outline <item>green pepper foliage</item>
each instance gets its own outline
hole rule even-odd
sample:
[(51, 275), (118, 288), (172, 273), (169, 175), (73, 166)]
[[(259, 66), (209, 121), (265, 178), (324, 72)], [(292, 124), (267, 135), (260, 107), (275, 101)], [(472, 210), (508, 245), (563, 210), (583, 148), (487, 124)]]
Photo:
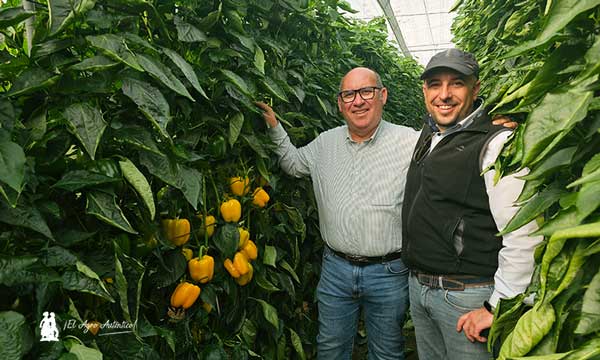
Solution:
[[(114, 0), (42, 0), (35, 3), (35, 11), (24, 11), (19, 0), (10, 0), (0, 7), (0, 248), (0, 318), (6, 331), (0, 334), (1, 359), (74, 357), (84, 359), (177, 358), (244, 359), (258, 354), (266, 359), (314, 358), (317, 323), (314, 293), (319, 274), (322, 243), (310, 181), (287, 178), (279, 169), (255, 101), (271, 102), (297, 145), (308, 143), (321, 131), (344, 123), (337, 110), (336, 96), (341, 76), (354, 66), (367, 66), (379, 71), (390, 94), (385, 119), (416, 127), (422, 114), (417, 62), (403, 58), (387, 41), (385, 23), (380, 19), (367, 23), (346, 19), (347, 2), (336, 0), (188, 0), (180, 1)], [(252, 281), (242, 288), (225, 272), (222, 263), (235, 250), (238, 240), (237, 224), (226, 224), (219, 216), (218, 207), (229, 191), (228, 177), (249, 175), (252, 191), (263, 179), (272, 201), (263, 209), (252, 206), (252, 193), (238, 198), (244, 207), (240, 224), (248, 228), (259, 250)], [(216, 262), (214, 279), (202, 287), (201, 299), (183, 314), (169, 311), (169, 297), (180, 280), (189, 279), (182, 251), (171, 244), (162, 231), (161, 218), (187, 218), (191, 221), (190, 249), (211, 253)], [(89, 321), (125, 321), (137, 326), (129, 333), (107, 336), (113, 329), (104, 327), (96, 337), (80, 324)], [(43, 311), (55, 312), (61, 342), (38, 342)], [(200, 213), (217, 216), (216, 232), (211, 239), (204, 235)], [(32, 29), (30, 53), (26, 34)], [(212, 312), (207, 312), (201, 303), (211, 304)]]
[(483, 92), (497, 113), (510, 114), (523, 123), (515, 132), (511, 142), (506, 146), (496, 166), (500, 173), (509, 173), (527, 166), (531, 170), (519, 199), (520, 209), (501, 234), (509, 232), (537, 218), (541, 226), (535, 235), (543, 235), (546, 239), (536, 252), (536, 269), (527, 295), (534, 295), (533, 307), (523, 305), (521, 297), (500, 302), (489, 338), (489, 347), (499, 349), (499, 359), (590, 359), (599, 357), (600, 305), (598, 278), (600, 263), (600, 92), (600, 35), (600, 0), (497, 1), (462, 0), (457, 2), (458, 15), (453, 25), (455, 39), (460, 47), (475, 53), (480, 62)]

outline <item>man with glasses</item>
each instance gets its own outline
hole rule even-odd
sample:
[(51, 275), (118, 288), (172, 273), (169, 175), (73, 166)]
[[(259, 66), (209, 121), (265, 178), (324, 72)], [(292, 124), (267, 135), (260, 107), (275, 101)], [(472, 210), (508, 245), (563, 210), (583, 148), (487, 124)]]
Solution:
[(527, 170), (502, 178), (494, 185), (495, 171), (482, 172), (494, 163), (510, 133), (504, 127), (491, 125), (482, 99), (477, 97), (479, 90), (478, 65), (472, 54), (454, 48), (437, 54), (431, 59), (422, 75), (425, 104), (429, 114), (413, 155), (408, 173), (403, 208), (403, 239), (402, 258), (411, 270), (409, 281), (411, 318), (414, 323), (419, 357), (425, 359), (490, 359), (484, 331), (492, 325), (493, 309), (501, 298), (513, 297), (523, 292), (530, 282), (534, 266), (533, 251), (543, 238), (527, 236), (538, 228), (534, 222), (502, 237), (495, 236), (499, 229), (504, 228), (518, 209), (514, 204), (525, 183), (519, 179)]
[(306, 146), (296, 149), (270, 107), (263, 103), (256, 103), (262, 110), (283, 169), (287, 173), (295, 177), (311, 176), (319, 214), (320, 230), (325, 243), (320, 281), (317, 288), (319, 318), (318, 359), (350, 359), (361, 308), (363, 312), (368, 339), (369, 359), (404, 359), (402, 328), (408, 303), (408, 270), (400, 258), (402, 243), (401, 211), (406, 174), (419, 133), (408, 127), (392, 124), (381, 119), (388, 93), (377, 73), (367, 68), (360, 67), (351, 70), (342, 78), (337, 99), (339, 109), (346, 121), (345, 125), (324, 132)]
[(303, 148), (295, 148), (271, 108), (262, 103), (256, 104), (264, 110), (264, 117), (270, 128), (269, 135), (277, 146), (276, 152), (280, 158), (280, 165), (285, 172), (296, 177), (311, 176), (319, 212), (320, 230), (325, 243), (321, 275), (317, 290), (319, 318), (318, 359), (350, 359), (361, 308), (363, 312), (368, 339), (369, 359), (404, 359), (402, 329), (408, 302), (408, 270), (400, 259), (401, 239), (401, 206), (404, 193), (405, 175), (418, 134), (415, 130), (383, 121), (381, 117), (388, 94), (377, 73), (367, 68), (354, 68), (343, 77), (338, 96), (338, 107), (346, 121), (345, 125), (324, 132)]

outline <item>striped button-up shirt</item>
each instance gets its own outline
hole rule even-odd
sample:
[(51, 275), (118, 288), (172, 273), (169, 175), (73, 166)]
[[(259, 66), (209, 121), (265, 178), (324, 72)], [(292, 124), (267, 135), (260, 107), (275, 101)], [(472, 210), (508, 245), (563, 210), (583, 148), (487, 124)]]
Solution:
[(401, 213), (407, 171), (419, 133), (410, 128), (381, 121), (375, 133), (369, 140), (359, 143), (352, 141), (347, 126), (341, 126), (324, 132), (306, 146), (297, 149), (291, 142), (288, 135), (280, 124), (269, 130), (270, 137), (277, 146), (276, 151), (280, 159), (280, 165), (285, 172), (296, 177), (311, 176), (319, 213), (320, 232), (327, 245), (333, 249), (347, 254), (367, 256), (380, 256), (400, 250), (402, 246)]

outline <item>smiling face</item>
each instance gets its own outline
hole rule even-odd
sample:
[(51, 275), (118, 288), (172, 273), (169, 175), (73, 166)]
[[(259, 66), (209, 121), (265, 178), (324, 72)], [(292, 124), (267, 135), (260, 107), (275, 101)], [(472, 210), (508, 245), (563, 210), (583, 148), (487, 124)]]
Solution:
[[(375, 89), (375, 93), (373, 99), (365, 100), (357, 92), (353, 101), (345, 104), (338, 95), (338, 107), (343, 116), (346, 120), (351, 137), (355, 141), (361, 142), (371, 137), (375, 131), (380, 122), (384, 106), (387, 100), (387, 88)], [(369, 69), (365, 68), (355, 68), (346, 74), (341, 83), (340, 90), (343, 91), (360, 89), (366, 87), (381, 87), (378, 83), (376, 73)]]
[(441, 68), (440, 70), (433, 72), (424, 80), (423, 91), (427, 110), (430, 114), (440, 129), (442, 131), (467, 117), (473, 110), (473, 105), (480, 88), (480, 82), (473, 76), (465, 76), (453, 70)]

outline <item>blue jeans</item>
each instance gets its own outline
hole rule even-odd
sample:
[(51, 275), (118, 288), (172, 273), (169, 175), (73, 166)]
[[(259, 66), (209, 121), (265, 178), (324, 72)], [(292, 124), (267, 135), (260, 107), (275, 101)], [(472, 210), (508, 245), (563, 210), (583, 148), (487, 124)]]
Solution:
[(467, 288), (463, 291), (451, 291), (437, 288), (433, 288), (420, 284), (415, 276), (411, 275), (409, 280), (410, 294), (410, 306), (411, 316), (415, 329), (417, 352), (420, 359), (429, 360), (445, 359), (454, 360), (487, 360), (491, 358), (491, 354), (487, 350), (487, 343), (475, 342), (471, 343), (463, 333), (455, 331), (459, 317), (468, 312), (482, 307), (484, 301), (489, 299), (493, 291), (493, 285), (486, 285), (478, 287)]
[(357, 266), (333, 254), (329, 248), (324, 248), (321, 276), (317, 289), (317, 294), (319, 317), (319, 333), (317, 337), (318, 360), (350, 360), (352, 356), (354, 338), (356, 334), (360, 311), (362, 306), (367, 334), (369, 359), (404, 359), (404, 341), (402, 329), (408, 304), (408, 269), (400, 259), (380, 264)]

